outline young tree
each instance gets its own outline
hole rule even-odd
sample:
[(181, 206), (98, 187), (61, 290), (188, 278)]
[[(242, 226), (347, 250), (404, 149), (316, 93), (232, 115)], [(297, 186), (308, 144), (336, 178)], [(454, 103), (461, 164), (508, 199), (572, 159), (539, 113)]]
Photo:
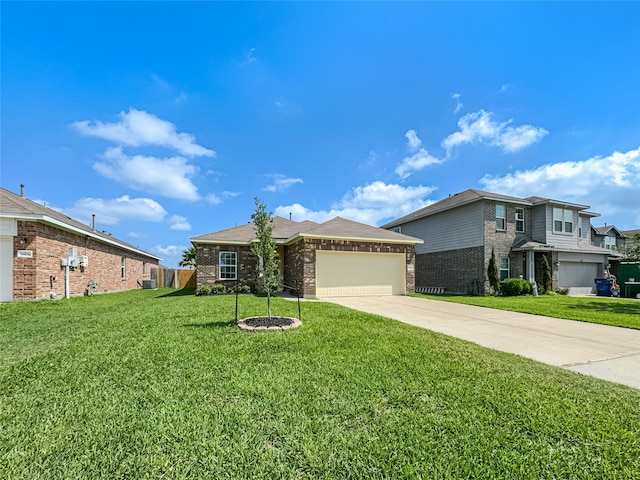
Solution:
[(267, 294), (268, 312), (269, 319), (271, 317), (271, 308), (270, 304), (271, 294), (279, 291), (282, 281), (279, 266), (279, 257), (277, 251), (276, 242), (272, 234), (271, 219), (271, 213), (267, 213), (265, 204), (256, 197), (255, 200), (256, 209), (251, 216), (256, 228), (257, 242), (253, 243), (251, 247), (252, 251), (258, 258), (258, 266), (257, 270), (258, 276), (258, 289)]
[(495, 294), (499, 293), (500, 287), (500, 279), (496, 261), (495, 253), (493, 247), (487, 271), (489, 282)]
[(191, 268), (196, 268), (196, 259), (197, 251), (195, 246), (191, 246), (184, 250), (182, 259), (179, 263), (179, 266), (185, 266)]
[(542, 256), (542, 285), (545, 292), (550, 291), (551, 287), (551, 276), (552, 274), (550, 265), (546, 254)]

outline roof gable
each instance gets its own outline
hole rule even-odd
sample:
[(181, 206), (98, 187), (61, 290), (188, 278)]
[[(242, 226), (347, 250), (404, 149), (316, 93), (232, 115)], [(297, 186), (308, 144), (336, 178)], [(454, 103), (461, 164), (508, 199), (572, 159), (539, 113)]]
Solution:
[[(285, 244), (295, 241), (300, 238), (312, 238), (343, 239), (365, 241), (375, 241), (401, 243), (423, 243), (419, 239), (339, 217), (320, 224), (310, 221), (296, 222), (275, 216), (272, 220), (273, 236), (278, 243)], [(191, 238), (192, 243), (237, 244), (249, 244), (256, 239), (255, 223), (251, 222), (241, 226)]]

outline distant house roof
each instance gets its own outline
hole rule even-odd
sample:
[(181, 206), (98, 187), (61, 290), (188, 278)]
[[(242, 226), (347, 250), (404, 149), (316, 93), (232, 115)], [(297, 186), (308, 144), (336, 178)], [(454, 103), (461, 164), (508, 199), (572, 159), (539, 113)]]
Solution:
[[(302, 238), (335, 239), (372, 242), (376, 241), (388, 243), (409, 244), (424, 243), (420, 239), (338, 217), (320, 224), (309, 221), (297, 222), (280, 217), (273, 217), (272, 222), (272, 234), (278, 244), (287, 244)], [(251, 222), (240, 226), (191, 238), (191, 242), (195, 244), (207, 243), (212, 244), (249, 244), (256, 240), (255, 223)]]
[(581, 211), (581, 214), (589, 216), (599, 216), (599, 214), (583, 211), (590, 207), (589, 206), (534, 196), (526, 198), (521, 198), (472, 189), (469, 189), (462, 192), (451, 195), (437, 202), (431, 204), (421, 209), (385, 224), (381, 228), (390, 228), (415, 220), (479, 201), (484, 200), (489, 200), (527, 206), (532, 206), (548, 204), (577, 209)]
[(612, 230), (618, 235), (616, 236), (625, 237), (624, 232), (620, 231), (619, 229), (612, 225), (608, 226), (598, 227), (594, 227), (594, 229), (598, 235), (608, 235)]
[(43, 222), (74, 233), (84, 235), (103, 243), (112, 245), (137, 254), (158, 260), (162, 259), (114, 237), (109, 233), (97, 231), (90, 226), (76, 220), (63, 214), (20, 195), (15, 194), (3, 188), (0, 188), (0, 218), (7, 218), (19, 220)]

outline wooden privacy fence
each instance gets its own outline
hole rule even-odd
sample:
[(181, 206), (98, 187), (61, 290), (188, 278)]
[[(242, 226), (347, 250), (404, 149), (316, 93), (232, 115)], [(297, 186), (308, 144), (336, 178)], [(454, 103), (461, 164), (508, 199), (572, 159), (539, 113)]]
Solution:
[(151, 268), (151, 279), (156, 281), (156, 286), (161, 287), (166, 287), (179, 289), (184, 288), (196, 288), (196, 271), (191, 269), (179, 269), (157, 268)]

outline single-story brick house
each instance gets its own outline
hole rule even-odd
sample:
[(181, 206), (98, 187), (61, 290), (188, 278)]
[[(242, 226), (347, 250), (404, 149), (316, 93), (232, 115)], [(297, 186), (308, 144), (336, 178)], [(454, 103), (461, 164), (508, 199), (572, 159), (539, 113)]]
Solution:
[[(284, 285), (298, 289), (303, 297), (373, 295), (398, 295), (415, 291), (414, 275), (415, 245), (423, 240), (338, 217), (320, 224), (309, 221), (297, 222), (280, 217), (273, 217), (271, 225), (279, 253)], [(197, 284), (210, 286), (220, 283), (231, 286), (244, 285), (255, 287), (257, 258), (251, 251), (251, 244), (256, 241), (256, 230), (253, 222), (240, 226), (192, 238), (191, 242), (197, 248)]]
[(66, 269), (61, 263), (71, 261), (68, 280), (69, 296), (78, 296), (89, 292), (94, 293), (114, 292), (139, 288), (145, 279), (150, 279), (151, 267), (157, 267), (160, 259), (135, 247), (58, 212), (25, 198), (23, 189), (20, 196), (0, 187), (0, 301), (45, 299), (54, 296), (59, 298), (66, 295)]

